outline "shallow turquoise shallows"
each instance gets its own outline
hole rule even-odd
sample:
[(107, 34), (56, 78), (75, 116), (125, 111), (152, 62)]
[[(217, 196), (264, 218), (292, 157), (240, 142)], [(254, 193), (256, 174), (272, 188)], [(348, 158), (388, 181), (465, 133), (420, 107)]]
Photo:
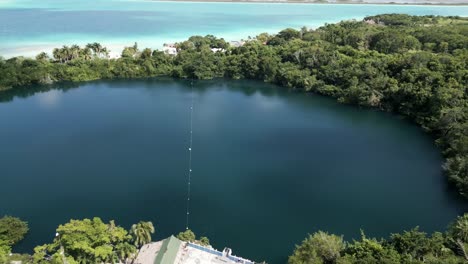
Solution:
[(171, 2), (123, 0), (0, 0), (0, 56), (26, 55), (31, 56), (43, 51), (49, 51), (56, 47), (73, 44), (84, 44), (97, 41), (109, 47), (113, 56), (119, 53), (123, 46), (138, 42), (140, 47), (161, 48), (163, 43), (183, 40), (193, 35), (213, 34), (228, 40), (237, 40), (263, 32), (274, 33), (287, 27), (299, 28), (303, 26), (314, 28), (324, 24), (349, 19), (361, 19), (366, 16), (384, 13), (403, 13), (417, 15), (453, 15), (468, 16), (468, 6), (356, 5), (304, 4), (226, 3)]
[[(449, 189), (441, 169), (442, 159), (431, 138), (410, 122), (389, 114), (340, 105), (330, 99), (319, 96), (294, 93), (258, 81), (196, 81), (194, 91), (193, 166), (190, 226), (198, 235), (209, 236), (215, 248), (231, 247), (235, 254), (258, 261), (266, 260), (270, 263), (285, 263), (286, 258), (307, 233), (323, 230), (345, 235), (345, 239), (359, 238), (360, 228), (371, 236), (384, 237), (418, 225), (425, 231), (443, 230), (450, 221), (468, 209), (467, 205), (454, 196), (455, 191)], [(71, 219), (99, 216), (108, 221), (112, 219), (127, 228), (141, 220), (154, 221), (157, 240), (185, 230), (190, 108), (191, 96), (189, 82), (159, 79), (155, 80), (94, 82), (73, 86), (61, 85), (55, 90), (19, 90), (0, 94), (0, 213), (18, 216), (29, 222), (31, 232), (15, 251), (31, 251), (33, 246), (52, 241), (57, 226)]]

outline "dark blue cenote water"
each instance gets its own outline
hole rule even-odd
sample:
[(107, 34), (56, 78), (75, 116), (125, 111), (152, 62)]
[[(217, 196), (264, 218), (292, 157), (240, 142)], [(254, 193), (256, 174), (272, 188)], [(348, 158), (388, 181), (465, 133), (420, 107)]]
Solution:
[[(209, 236), (215, 248), (231, 247), (235, 254), (258, 261), (266, 260), (270, 263), (283, 263), (294, 248), (307, 234), (320, 230), (341, 234), (348, 240), (359, 237), (360, 228), (371, 236), (384, 237), (418, 225), (425, 231), (443, 230), (448, 223), (468, 208), (448, 188), (441, 170), (442, 159), (431, 138), (414, 125), (393, 115), (341, 105), (328, 98), (297, 93), (259, 82), (218, 80), (194, 83), (194, 130), (191, 228), (199, 235)], [(73, 218), (100, 216), (106, 221), (113, 219), (126, 228), (140, 220), (154, 221), (157, 240), (184, 230), (188, 159), (190, 87), (188, 82), (165, 79), (131, 81), (105, 81), (71, 85), (63, 84), (54, 89), (32, 88), (0, 94), (0, 160), (1, 164), (0, 213), (18, 216), (30, 222), (30, 233), (16, 251), (31, 251), (33, 246), (52, 241), (57, 226)]]

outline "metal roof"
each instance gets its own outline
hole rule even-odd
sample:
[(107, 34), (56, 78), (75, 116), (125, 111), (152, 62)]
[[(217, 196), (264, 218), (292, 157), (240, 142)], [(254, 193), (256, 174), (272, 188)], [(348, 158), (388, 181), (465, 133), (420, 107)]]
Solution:
[(154, 264), (171, 264), (175, 263), (176, 257), (182, 242), (180, 240), (173, 236), (170, 237), (164, 240), (160, 250), (157, 255), (155, 259)]

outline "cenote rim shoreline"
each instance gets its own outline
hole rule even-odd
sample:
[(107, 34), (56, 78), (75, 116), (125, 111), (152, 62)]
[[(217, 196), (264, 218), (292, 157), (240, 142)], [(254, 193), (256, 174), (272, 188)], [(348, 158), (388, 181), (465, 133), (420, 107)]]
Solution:
[[(63, 84), (68, 84), (71, 86), (64, 89), (57, 89), (59, 90), (63, 90), (67, 89), (74, 90), (73, 87), (79, 88), (85, 86), (91, 86), (86, 88), (87, 90), (92, 92), (94, 88), (92, 84), (98, 84), (102, 83), (104, 84), (109, 83), (111, 88), (116, 87), (117, 89), (120, 87), (125, 87), (126, 92), (130, 91), (133, 89), (145, 89), (150, 86), (145, 85), (138, 87), (133, 87), (127, 84), (134, 83), (142, 83), (155, 81), (174, 82), (179, 83), (176, 87), (185, 93), (189, 92), (190, 86), (190, 79), (184, 79), (168, 77), (154, 77), (152, 78), (131, 78), (116, 79), (106, 80), (106, 79), (82, 82), (58, 82), (53, 85), (42, 85), (38, 87), (39, 91), (34, 89), (35, 86), (23, 87), (16, 89), (11, 90), (12, 99), (18, 98), (22, 99), (38, 92), (47, 91), (55, 89), (58, 87), (63, 86)], [(206, 84), (206, 87), (216, 86), (217, 82), (221, 84), (225, 82), (233, 82), (241, 84), (244, 83), (253, 84), (262, 84), (261, 86), (269, 88), (277, 88), (276, 91), (282, 94), (293, 94), (295, 98), (301, 98), (300, 102), (308, 101), (305, 97), (319, 95), (312, 93), (306, 93), (285, 88), (274, 84), (266, 83), (256, 80), (250, 80), (246, 79), (240, 80), (234, 80), (223, 78), (218, 78), (211, 80), (199, 80), (195, 81), (195, 84), (200, 83)], [(360, 111), (361, 108), (363, 112), (364, 111), (368, 111), (368, 109), (363, 107), (359, 108), (352, 105), (346, 105), (338, 103), (335, 99), (327, 96), (320, 96), (320, 98), (326, 99), (326, 101), (333, 105), (339, 105), (341, 109), (344, 107), (355, 110)], [(217, 237), (213, 237), (212, 240), (218, 248), (221, 245), (229, 246), (230, 241), (227, 236), (224, 240), (223, 237), (218, 235)], [(287, 242), (287, 247), (285, 241), (283, 246), (290, 253), (294, 247), (294, 243)], [(382, 114), (387, 114), (398, 119), (403, 120), (407, 119), (395, 114), (386, 112), (382, 112)], [(101, 215), (102, 219), (108, 220), (110, 215), (112, 215), (112, 211), (108, 211), (110, 212), (104, 213), (107, 215)], [(22, 90), (27, 92), (26, 96), (16, 95), (15, 97), (15, 91), (19, 91)], [(307, 233), (303, 233), (301, 237), (294, 242), (300, 243)], [(122, 85), (118, 86), (112, 86), (112, 83), (118, 83), (122, 81)], [(420, 134), (425, 136), (429, 134), (421, 132), (423, 130), (418, 127), (418, 131), (421, 131)], [(113, 218), (116, 219), (119, 224), (123, 221), (117, 216)], [(241, 92), (241, 85), (233, 90)], [(446, 184), (448, 181), (441, 179), (439, 182)], [(24, 247), (25, 243), (20, 243), (18, 248)], [(448, 195), (452, 196), (453, 193), (448, 193), (444, 191), (446, 197)], [(246, 257), (257, 260), (256, 257), (251, 257), (247, 254)], [(308, 232), (313, 232), (316, 230), (311, 227)], [(373, 112), (380, 112), (376, 109), (369, 109)], [(236, 246), (232, 246), (236, 253), (238, 251)], [(167, 87), (168, 91), (172, 91), (170, 87)], [(210, 92), (210, 88), (203, 88)], [(208, 234), (204, 233), (196, 232), (202, 235)], [(232, 88), (227, 87), (227, 89), (229, 92)], [(431, 145), (434, 146), (433, 140), (431, 140)], [(155, 213), (157, 220), (159, 214)], [(53, 230), (47, 230), (52, 234)], [(238, 255), (244, 255), (241, 251)], [(127, 227), (126, 223), (121, 226)], [(261, 237), (261, 232), (257, 235)], [(327, 230), (325, 231), (334, 232), (331, 230)], [(411, 122), (413, 127), (415, 123)], [(388, 235), (383, 237), (387, 237), (391, 234), (386, 234)], [(349, 239), (351, 237), (345, 236)], [(107, 84), (103, 87), (106, 88)], [(29, 235), (26, 239), (30, 238)], [(29, 87), (32, 90), (28, 90)], [(0, 98), (2, 95), (0, 92)], [(161, 229), (165, 229), (162, 226)], [(265, 256), (266, 259), (269, 256)], [(359, 230), (354, 230), (357, 232)], [(186, 94), (183, 96), (186, 97)], [(409, 120), (404, 122), (411, 121)], [(427, 194), (431, 195), (430, 193)]]

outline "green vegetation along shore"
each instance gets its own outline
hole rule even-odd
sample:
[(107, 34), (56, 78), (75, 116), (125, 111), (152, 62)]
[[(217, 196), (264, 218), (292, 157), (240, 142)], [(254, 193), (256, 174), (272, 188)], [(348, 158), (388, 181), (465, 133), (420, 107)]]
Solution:
[(108, 50), (97, 43), (89, 44), (85, 47), (74, 46), (55, 49), (51, 59), (47, 53), (41, 53), (34, 59), (17, 57), (6, 60), (0, 58), (0, 90), (19, 88), (26, 89), (28, 85), (47, 84), (63, 81), (75, 82), (102, 79), (129, 78), (144, 78), (158, 76), (169, 76), (177, 78), (210, 79), (214, 78), (253, 79), (266, 81), (299, 91), (315, 93), (336, 98), (339, 102), (397, 113), (415, 122), (434, 137), (445, 158), (444, 169), (449, 180), (462, 196), (468, 197), (468, 19), (457, 17), (413, 16), (392, 14), (367, 17), (362, 21), (347, 21), (326, 25), (315, 30), (301, 29), (286, 29), (275, 35), (261, 34), (238, 47), (232, 47), (222, 39), (211, 36), (194, 36), (183, 42), (176, 44), (177, 55), (169, 55), (161, 51), (148, 49), (140, 50), (136, 44), (123, 50), (121, 58), (108, 60)]
[[(156, 233), (152, 222), (141, 221), (133, 226), (128, 230), (116, 225), (113, 220), (107, 223), (103, 222), (100, 218), (96, 217), (92, 219), (74, 220), (59, 226), (56, 230), (56, 236), (51, 243), (46, 244), (35, 247), (33, 255), (25, 254), (12, 254), (12, 247), (23, 239), (28, 231), (28, 223), (16, 217), (6, 216), (0, 218), (0, 263), (9, 263), (12, 261), (21, 261), (24, 263), (55, 263), (60, 264), (67, 263), (71, 264), (78, 263), (129, 263), (138, 256), (138, 250), (144, 245), (152, 242), (152, 234)], [(183, 241), (193, 242), (207, 247), (210, 243), (208, 237), (201, 237), (197, 239), (195, 234), (189, 229), (178, 234), (177, 238)]]
[[(107, 59), (108, 50), (95, 42), (84, 47), (74, 46), (55, 49), (51, 59), (47, 53), (41, 53), (34, 59), (19, 57), (0, 60), (0, 90), (19, 89), (28, 90), (28, 86), (65, 81), (75, 82), (102, 79), (129, 78), (145, 78), (159, 76), (196, 79), (229, 78), (236, 79), (255, 79), (273, 83), (302, 92), (310, 92), (332, 97), (343, 103), (389, 111), (406, 117), (418, 124), (434, 137), (445, 158), (444, 169), (449, 180), (462, 196), (468, 197), (468, 18), (448, 17), (393, 15), (379, 15), (366, 18), (362, 21), (348, 21), (324, 26), (316, 30), (300, 29), (286, 29), (275, 35), (262, 34), (238, 47), (232, 47), (222, 39), (211, 36), (195, 36), (176, 44), (177, 55), (169, 55), (157, 50), (139, 49), (137, 44), (124, 50), (120, 59)], [(299, 245), (289, 259), (290, 263), (466, 263), (468, 259), (468, 214), (454, 220), (445, 233), (427, 234), (416, 229), (393, 235), (386, 241), (363, 236), (359, 241), (345, 242), (342, 237), (322, 232), (313, 233)], [(128, 231), (112, 222), (105, 223), (99, 218), (72, 221), (57, 228), (57, 236), (52, 243), (36, 247), (33, 255), (10, 255), (12, 246), (22, 239), (28, 230), (27, 223), (13, 217), (5, 217), (0, 220), (0, 263), (19, 258), (27, 263), (75, 263), (116, 262), (133, 258), (141, 245), (150, 241), (154, 228), (150, 222), (139, 222)], [(195, 239), (191, 233), (182, 233), (179, 237), (183, 239)], [(203, 243), (209, 243), (207, 238), (202, 238)]]
[[(459, 264), (468, 262), (468, 213), (457, 218), (449, 226), (446, 232), (436, 232), (430, 235), (416, 228), (402, 233), (392, 234), (388, 240), (383, 239), (369, 238), (361, 230), (361, 239), (348, 242), (344, 241), (343, 237), (320, 231), (308, 236), (294, 251), (288, 260), (288, 264), (358, 264), (385, 263), (392, 264), (396, 263), (413, 264), (427, 263), (436, 264)], [(29, 229), (27, 223), (18, 218), (7, 216), (0, 218), (0, 263), (9, 263), (13, 261), (22, 261), (22, 263), (48, 264), (77, 263), (131, 263), (138, 255), (138, 250), (144, 245), (151, 242), (155, 229), (151, 222), (140, 222), (133, 225), (128, 231), (111, 221), (107, 223), (96, 217), (92, 219), (74, 220), (59, 226), (56, 231), (56, 236), (51, 243), (38, 246), (34, 249), (34, 254), (11, 254), (11, 247), (23, 239)], [(209, 238), (203, 237), (197, 238), (191, 230), (187, 230), (176, 235), (178, 239), (195, 243), (206, 246), (210, 244)]]

